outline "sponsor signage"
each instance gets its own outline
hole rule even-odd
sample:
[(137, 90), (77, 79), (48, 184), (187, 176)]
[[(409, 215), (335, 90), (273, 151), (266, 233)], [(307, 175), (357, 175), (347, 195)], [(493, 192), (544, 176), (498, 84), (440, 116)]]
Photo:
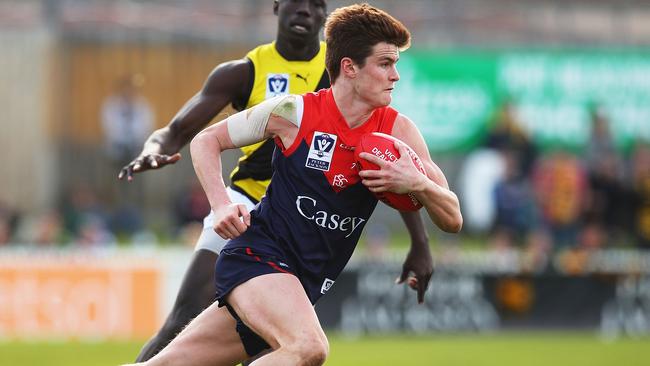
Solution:
[(534, 141), (543, 147), (563, 147), (580, 150), (589, 139), (591, 112), (597, 108), (609, 118), (612, 133), (619, 148), (626, 150), (638, 139), (650, 142), (650, 53), (632, 50), (486, 50), (478, 51), (410, 50), (401, 55), (399, 64), (400, 80), (394, 94), (393, 106), (407, 115), (418, 125), (432, 151), (443, 152), (461, 151), (478, 145), (489, 130), (491, 121), (502, 103), (510, 100), (515, 107), (520, 126), (533, 137)]

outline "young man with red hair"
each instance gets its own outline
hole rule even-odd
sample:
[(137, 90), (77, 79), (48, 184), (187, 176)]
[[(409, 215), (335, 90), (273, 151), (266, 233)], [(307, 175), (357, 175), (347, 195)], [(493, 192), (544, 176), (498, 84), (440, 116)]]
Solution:
[[(221, 252), (216, 265), (217, 302), (206, 309), (167, 347), (144, 365), (233, 365), (269, 347), (272, 351), (254, 361), (251, 365), (323, 365), (329, 351), (328, 342), (312, 306), (331, 286), (350, 258), (361, 232), (377, 203), (375, 192), (411, 193), (423, 204), (432, 221), (444, 231), (458, 232), (463, 224), (457, 197), (449, 188), (443, 173), (432, 161), (423, 138), (413, 122), (390, 107), (392, 89), (399, 78), (396, 67), (400, 51), (410, 45), (410, 33), (399, 21), (379, 9), (363, 4), (336, 9), (328, 18), (325, 28), (327, 46), (326, 63), (333, 87), (314, 93), (276, 97), (235, 115), (199, 133), (192, 142), (191, 149), (195, 169), (208, 197), (215, 216), (215, 231), (229, 241)], [(244, 205), (231, 202), (222, 178), (220, 157), (221, 151), (273, 138), (276, 145), (273, 162), (274, 176), (265, 196), (251, 213)], [(404, 144), (395, 144), (402, 157), (392, 164), (370, 154), (362, 152), (361, 157), (380, 166), (379, 170), (357, 171), (353, 147), (362, 135), (372, 132), (388, 133), (401, 140), (420, 156), (427, 174), (421, 174), (413, 163)], [(342, 186), (333, 183), (336, 176), (345, 178), (346, 184)]]

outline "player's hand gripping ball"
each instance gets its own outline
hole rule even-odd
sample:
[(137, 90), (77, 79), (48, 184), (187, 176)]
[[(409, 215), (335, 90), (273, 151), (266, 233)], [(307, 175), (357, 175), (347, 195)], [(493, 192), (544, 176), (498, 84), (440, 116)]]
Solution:
[[(363, 152), (369, 153), (389, 162), (394, 162), (400, 158), (400, 154), (395, 146), (395, 142), (400, 140), (392, 136), (378, 132), (374, 132), (363, 135), (355, 148), (355, 159), (360, 170), (378, 170), (379, 166), (359, 157), (359, 154)], [(387, 191), (375, 193), (377, 198), (389, 206), (401, 211), (415, 211), (420, 209), (422, 205), (415, 197), (412, 193), (402, 194)], [(414, 164), (422, 174), (426, 175), (424, 167), (420, 159), (412, 149), (402, 142), (406, 146), (410, 156)]]

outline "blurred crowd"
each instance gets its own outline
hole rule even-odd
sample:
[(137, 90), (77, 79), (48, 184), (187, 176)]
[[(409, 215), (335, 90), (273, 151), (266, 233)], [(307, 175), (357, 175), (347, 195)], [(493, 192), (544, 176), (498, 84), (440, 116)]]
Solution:
[(209, 213), (209, 204), (200, 185), (194, 180), (190, 180), (183, 189), (175, 194), (170, 209), (172, 223), (158, 226), (147, 220), (145, 210), (134, 203), (126, 203), (116, 204), (102, 201), (97, 193), (89, 185), (79, 185), (71, 188), (63, 195), (55, 207), (30, 215), (25, 214), (0, 202), (0, 246), (7, 245), (33, 246), (41, 248), (52, 247), (108, 247), (122, 244), (145, 245), (157, 245), (169, 243), (193, 245), (201, 230), (203, 217)]
[[(497, 114), (482, 148), (472, 153), (465, 163), (474, 168), (466, 169), (466, 178), (474, 186), (481, 185), (489, 209), (482, 223), (475, 225), (475, 229), (488, 233), (490, 246), (496, 249), (521, 248), (531, 255), (533, 261), (542, 261), (550, 251), (586, 250), (604, 248), (629, 248), (650, 249), (650, 145), (641, 141), (627, 151), (615, 145), (606, 111), (595, 107), (590, 114), (590, 135), (584, 148), (542, 147), (536, 145), (524, 129), (514, 104), (505, 103)], [(482, 208), (470, 194), (464, 197), (478, 212)]]
[(150, 102), (140, 93), (145, 78), (140, 74), (127, 74), (115, 80), (112, 90), (105, 98), (99, 111), (98, 117), (103, 135), (103, 144), (98, 146), (94, 164), (101, 165), (97, 179), (86, 179), (83, 175), (75, 176), (71, 185), (65, 186), (58, 196), (57, 202), (47, 209), (22, 212), (0, 201), (0, 246), (12, 244), (21, 246), (48, 247), (110, 247), (122, 244), (147, 245), (156, 245), (168, 243), (186, 243), (193, 246), (201, 231), (202, 219), (210, 212), (209, 204), (199, 183), (193, 176), (181, 175), (179, 187), (171, 199), (164, 198), (163, 202), (169, 202), (169, 208), (161, 215), (153, 215), (155, 210), (147, 200), (146, 186), (140, 176), (132, 182), (120, 181), (116, 179), (118, 172), (141, 152), (143, 143), (154, 128), (154, 112)]
[[(463, 171), (452, 185), (459, 192), (466, 221), (464, 233), (477, 238), (495, 250), (518, 248), (530, 254), (533, 262), (547, 258), (550, 252), (570, 249), (627, 248), (650, 249), (650, 143), (638, 143), (627, 151), (615, 145), (606, 111), (595, 108), (590, 115), (590, 135), (584, 148), (540, 147), (526, 132), (513, 104), (505, 103), (498, 111), (482, 144), (457, 160), (463, 162)], [(82, 184), (67, 188), (54, 208), (32, 215), (25, 215), (0, 202), (0, 244), (17, 243), (36, 246), (109, 246), (121, 243), (152, 244), (181, 242), (193, 245), (201, 230), (202, 219), (210, 209), (200, 184), (192, 177), (174, 197), (169, 212), (173, 224), (152, 225), (145, 213), (146, 202), (141, 199), (143, 189), (115, 181), (115, 197), (127, 197), (118, 203), (100, 199), (96, 188)], [(111, 154), (115, 149), (107, 149), (112, 175), (137, 152), (134, 146), (128, 155)], [(368, 236), (377, 237), (370, 227)], [(390, 232), (381, 232), (382, 236), (391, 236)], [(121, 116), (132, 114), (112, 113)]]

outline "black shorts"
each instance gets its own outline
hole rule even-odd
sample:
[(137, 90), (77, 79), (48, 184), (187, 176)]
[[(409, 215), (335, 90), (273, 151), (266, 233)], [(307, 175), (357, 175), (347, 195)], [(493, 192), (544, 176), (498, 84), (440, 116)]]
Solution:
[(285, 260), (278, 257), (278, 255), (271, 255), (257, 252), (247, 246), (246, 248), (227, 248), (223, 249), (217, 260), (215, 268), (216, 298), (218, 302), (218, 306), (226, 306), (232, 316), (236, 319), (237, 323), (236, 329), (249, 356), (255, 356), (260, 352), (271, 347), (263, 339), (244, 324), (231, 306), (225, 301), (225, 297), (237, 286), (251, 279), (262, 275), (276, 273), (285, 273), (294, 274)]

